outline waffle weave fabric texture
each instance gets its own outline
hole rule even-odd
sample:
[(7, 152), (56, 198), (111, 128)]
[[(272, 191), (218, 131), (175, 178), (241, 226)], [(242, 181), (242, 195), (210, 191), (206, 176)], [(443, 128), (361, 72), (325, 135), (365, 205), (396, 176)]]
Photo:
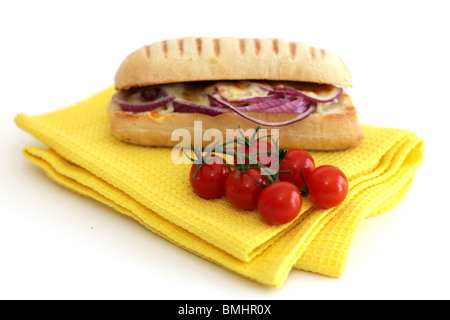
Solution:
[(29, 160), (43, 169), (51, 179), (68, 189), (99, 201), (134, 219), (153, 232), (201, 257), (264, 285), (279, 287), (284, 283), (290, 271), (294, 268), (311, 271), (332, 277), (339, 277), (345, 268), (347, 253), (355, 233), (362, 220), (385, 212), (396, 205), (404, 195), (423, 159), (424, 142), (411, 132), (403, 129), (363, 126), (365, 137), (358, 146), (345, 151), (333, 152), (311, 152), (317, 165), (328, 164), (337, 166), (345, 172), (349, 181), (349, 191), (345, 201), (336, 207), (325, 210), (317, 208), (305, 197), (301, 213), (293, 222), (280, 226), (270, 226), (264, 223), (256, 211), (244, 212), (232, 206), (226, 199), (204, 200), (194, 195), (188, 180), (190, 165), (172, 163), (170, 148), (152, 148), (133, 145), (118, 141), (111, 134), (106, 106), (115, 90), (111, 87), (78, 104), (43, 115), (31, 116), (20, 114), (15, 119), (17, 125), (47, 145), (48, 149), (30, 146), (24, 148), (24, 154)]

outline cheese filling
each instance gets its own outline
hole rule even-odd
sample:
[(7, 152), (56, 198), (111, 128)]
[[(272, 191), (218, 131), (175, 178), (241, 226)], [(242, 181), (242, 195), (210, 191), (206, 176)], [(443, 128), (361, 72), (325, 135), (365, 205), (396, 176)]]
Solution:
[[(136, 104), (142, 103), (146, 99), (157, 99), (166, 96), (173, 96), (176, 100), (187, 101), (194, 104), (206, 107), (212, 107), (209, 95), (217, 95), (222, 99), (231, 103), (238, 108), (248, 106), (256, 102), (250, 103), (245, 101), (254, 98), (272, 98), (274, 93), (273, 88), (288, 88), (300, 91), (309, 96), (318, 99), (329, 96), (331, 91), (335, 87), (331, 85), (308, 83), (295, 82), (253, 81), (223, 81), (219, 82), (203, 82), (181, 83), (165, 84), (133, 89), (125, 95), (127, 103)], [(151, 110), (164, 114), (170, 114), (176, 112), (173, 103), (170, 102)], [(324, 113), (336, 99), (334, 101), (325, 103), (315, 102), (317, 113)]]

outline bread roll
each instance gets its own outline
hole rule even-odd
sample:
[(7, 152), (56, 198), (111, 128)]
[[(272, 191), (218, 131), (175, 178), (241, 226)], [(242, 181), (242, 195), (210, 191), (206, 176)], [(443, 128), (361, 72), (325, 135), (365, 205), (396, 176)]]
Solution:
[[(277, 39), (199, 38), (184, 38), (157, 42), (139, 49), (128, 56), (120, 66), (115, 77), (116, 90), (126, 92), (137, 88), (167, 84), (190, 83), (200, 81), (233, 81), (245, 80), (268, 81), (294, 81), (308, 86), (333, 85), (348, 87), (352, 85), (351, 75), (342, 59), (329, 51), (310, 47), (300, 42), (289, 42)], [(156, 110), (144, 112), (133, 112), (125, 111), (112, 99), (108, 107), (111, 121), (110, 126), (114, 136), (123, 141), (144, 146), (172, 147), (180, 144), (179, 140), (172, 136), (174, 130), (182, 128), (187, 130), (194, 140), (194, 121), (201, 121), (203, 133), (209, 129), (218, 129), (225, 138), (227, 129), (254, 129), (259, 125), (233, 112), (229, 112), (214, 116), (197, 113), (163, 112)], [(349, 95), (344, 92), (336, 101), (323, 105), (318, 103), (316, 111), (303, 120), (284, 126), (276, 127), (279, 131), (279, 142), (281, 147), (314, 150), (342, 150), (356, 145), (363, 137), (363, 132), (358, 118), (357, 111)], [(294, 118), (296, 114), (261, 112), (248, 112), (252, 117), (271, 122), (280, 122)], [(209, 145), (212, 141), (203, 141), (204, 146)], [(275, 127), (261, 127), (269, 130)]]

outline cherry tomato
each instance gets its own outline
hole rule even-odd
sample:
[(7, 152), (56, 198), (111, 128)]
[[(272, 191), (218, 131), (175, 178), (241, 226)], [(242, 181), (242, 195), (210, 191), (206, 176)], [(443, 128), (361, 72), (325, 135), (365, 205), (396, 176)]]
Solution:
[(273, 225), (285, 224), (291, 221), (300, 213), (302, 205), (302, 198), (301, 194), (296, 186), (289, 182), (280, 181), (271, 184), (264, 188), (258, 199), (257, 208), (260, 215), (268, 224)]
[(190, 182), (192, 186), (195, 193), (199, 196), (206, 199), (213, 199), (222, 197), (225, 193), (225, 183), (228, 175), (231, 171), (230, 167), (218, 161), (210, 162), (201, 165), (194, 177), (194, 174), (197, 169), (198, 165), (194, 163), (191, 168), (190, 173)]
[(304, 187), (304, 183), (301, 174), (302, 171), (304, 177), (307, 184), (311, 173), (315, 168), (315, 162), (312, 156), (307, 152), (303, 150), (299, 149), (289, 149), (287, 152), (280, 165), (280, 170), (291, 170), (291, 173), (283, 172), (279, 172), (279, 180), (291, 182), (300, 188)]
[(263, 187), (253, 180), (254, 179), (258, 181), (263, 184), (267, 183), (265, 179), (261, 174), (260, 169), (254, 168), (244, 172), (231, 172), (228, 176), (225, 183), (225, 193), (228, 200), (234, 205), (239, 208), (246, 210), (251, 210), (255, 209), (257, 205), (257, 201), (259, 194), (263, 191)]
[(309, 177), (308, 189), (311, 201), (320, 207), (326, 209), (333, 207), (341, 203), (346, 197), (348, 190), (348, 182), (344, 173), (337, 167), (329, 165), (322, 165), (313, 170)]

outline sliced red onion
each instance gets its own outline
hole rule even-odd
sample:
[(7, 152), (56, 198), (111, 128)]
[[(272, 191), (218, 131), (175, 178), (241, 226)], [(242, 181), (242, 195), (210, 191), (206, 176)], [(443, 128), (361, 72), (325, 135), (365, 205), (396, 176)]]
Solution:
[[(289, 98), (284, 98), (276, 99), (274, 98), (263, 102), (242, 107), (238, 107), (239, 111), (244, 112), (255, 111), (259, 111), (269, 113), (293, 113), (297, 114), (305, 112), (307, 109), (307, 104), (306, 100), (302, 99), (293, 100)], [(215, 106), (221, 106), (226, 108), (229, 106), (224, 104), (229, 102), (223, 100), (216, 96), (209, 96), (211, 102), (212, 100)]]
[(299, 100), (289, 101), (279, 106), (264, 110), (264, 112), (269, 113), (280, 113), (299, 114), (304, 113), (308, 108), (308, 103), (304, 100), (306, 99), (297, 99)]
[(241, 112), (239, 107), (235, 107), (230, 104), (223, 101), (221, 101), (221, 104), (226, 107), (230, 109), (244, 118), (260, 125), (267, 126), (283, 126), (291, 124), (299, 121), (307, 117), (316, 110), (316, 106), (312, 104), (309, 105), (305, 111), (294, 118), (285, 121), (279, 122), (270, 122), (258, 119), (248, 115), (244, 112), (242, 110)]
[(196, 104), (185, 100), (177, 99), (172, 102), (172, 103), (174, 107), (174, 111), (181, 113), (185, 112), (186, 113), (199, 113), (211, 116), (215, 116), (228, 112), (228, 110), (223, 108), (217, 107), (209, 107)]
[(137, 103), (129, 103), (123, 100), (120, 96), (120, 92), (114, 95), (112, 99), (115, 102), (120, 106), (123, 111), (136, 112), (141, 112), (150, 111), (155, 109), (168, 103), (173, 101), (176, 98), (172, 96), (165, 97), (152, 101)]
[[(278, 99), (273, 98), (269, 99), (264, 99), (261, 103), (257, 103), (249, 105), (250, 106), (239, 107), (239, 111), (240, 110), (244, 112), (253, 111), (263, 111), (272, 108), (277, 107), (290, 101), (292, 100), (288, 99)], [(217, 106), (228, 107), (227, 104), (233, 103), (231, 102), (221, 98), (223, 97), (218, 94), (216, 95), (208, 95), (210, 101), (211, 101), (212, 105)]]
[(292, 88), (280, 87), (274, 87), (272, 92), (277, 93), (285, 94), (286, 95), (299, 96), (313, 102), (317, 102), (322, 103), (331, 102), (341, 96), (343, 92), (343, 88), (337, 87), (334, 86), (332, 90), (330, 92), (326, 97), (321, 97), (313, 96), (309, 95), (304, 92)]
[(279, 107), (292, 101), (289, 99), (283, 98), (281, 99), (272, 99), (264, 101), (260, 103), (250, 104), (252, 105), (241, 107), (239, 107), (239, 110), (244, 112), (253, 111), (260, 111), (267, 112), (272, 109), (278, 107)]
[[(140, 100), (143, 102), (135, 103), (130, 103), (126, 101), (127, 93), (119, 92), (114, 95), (113, 99), (124, 111), (137, 112), (143, 112), (152, 110), (169, 103), (172, 103), (175, 112), (184, 113), (198, 113), (211, 116), (215, 116), (232, 111), (238, 114), (244, 118), (260, 125), (269, 126), (282, 126), (297, 122), (307, 117), (316, 110), (315, 102), (329, 102), (338, 98), (343, 92), (342, 88), (334, 87), (326, 97), (319, 97), (311, 96), (304, 92), (290, 88), (276, 87), (270, 89), (263, 85), (256, 83), (251, 83), (247, 86), (256, 85), (262, 90), (267, 92), (268, 96), (253, 97), (233, 100), (225, 98), (219, 91), (219, 87), (215, 87), (214, 94), (207, 94), (210, 101), (210, 106), (199, 105), (189, 101), (173, 96), (167, 96), (166, 92), (158, 87), (144, 88), (140, 93)], [(271, 122), (258, 119), (246, 114), (246, 112), (256, 111), (270, 113), (284, 113), (297, 114), (297, 116), (289, 120), (278, 122)], [(237, 107), (232, 104), (249, 104), (241, 107)]]

